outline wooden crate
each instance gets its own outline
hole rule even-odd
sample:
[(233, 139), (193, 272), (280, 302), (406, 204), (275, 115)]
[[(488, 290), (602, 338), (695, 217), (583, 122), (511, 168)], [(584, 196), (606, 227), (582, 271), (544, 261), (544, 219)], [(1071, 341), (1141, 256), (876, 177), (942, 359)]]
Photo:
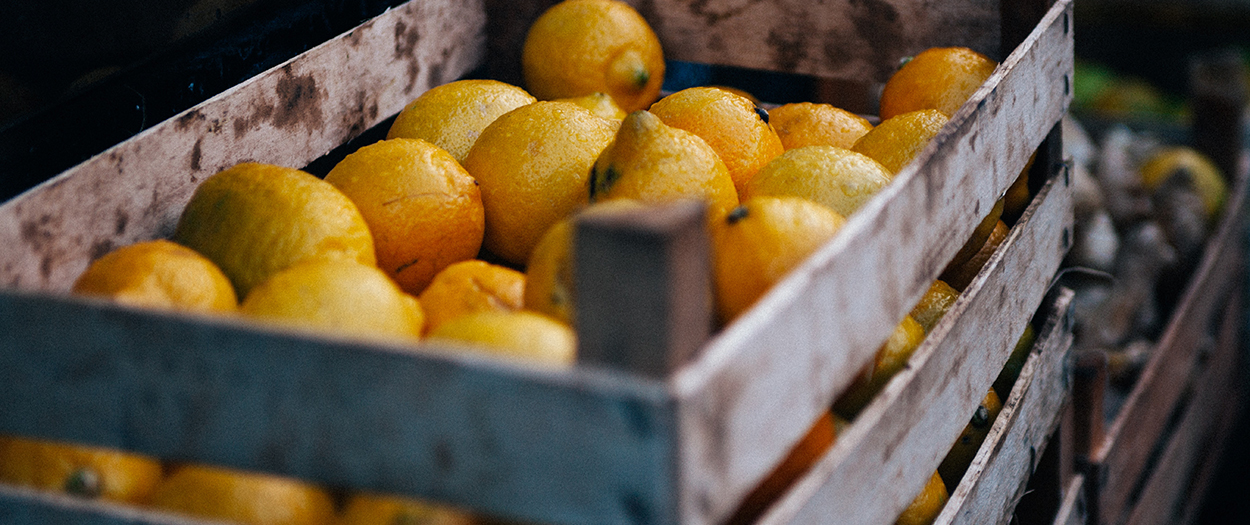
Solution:
[[(955, 437), (1006, 359), (1008, 349), (1043, 297), (1071, 236), (1070, 189), (1057, 159), (1057, 123), (1069, 104), (1072, 63), (1071, 2), (965, 0), (934, 9), (905, 0), (868, 9), (856, 2), (809, 3), (780, 0), (739, 7), (678, 2), (639, 3), (672, 58), (827, 76), (862, 85), (883, 81), (898, 59), (935, 45), (968, 44), (1003, 63), (915, 162), (850, 220), (840, 233), (729, 328), (692, 344), (685, 325), (656, 330), (641, 314), (619, 314), (623, 344), (653, 359), (584, 351), (577, 367), (553, 371), (421, 345), (369, 343), (282, 330), (237, 319), (142, 311), (64, 295), (90, 259), (125, 243), (168, 235), (196, 183), (215, 172), (246, 159), (300, 167), (394, 114), (416, 94), (486, 64), (506, 79), (506, 57), (543, 3), (417, 0), (401, 6), (95, 157), (0, 207), (0, 357), (0, 431), (125, 448), (177, 460), (199, 461), (291, 475), (337, 487), (412, 494), (499, 515), (556, 523), (715, 523), (725, 518), (868, 361), (1048, 135), (1037, 169), (1046, 185), (1009, 238), (906, 372), (868, 410), (822, 465), (839, 474), (833, 497), (807, 500), (880, 521), (892, 520), (936, 466)], [(694, 219), (676, 206), (666, 219), (581, 226), (652, 244), (634, 264), (662, 277), (638, 284), (661, 291), (708, 286), (698, 272), (669, 272), (673, 258), (707, 257), (682, 248)], [(4, 502), (97, 519), (107, 506), (45, 508), (54, 499), (5, 489)], [(705, 304), (661, 303), (668, 319), (708, 317)], [(603, 337), (582, 326), (582, 342)]]

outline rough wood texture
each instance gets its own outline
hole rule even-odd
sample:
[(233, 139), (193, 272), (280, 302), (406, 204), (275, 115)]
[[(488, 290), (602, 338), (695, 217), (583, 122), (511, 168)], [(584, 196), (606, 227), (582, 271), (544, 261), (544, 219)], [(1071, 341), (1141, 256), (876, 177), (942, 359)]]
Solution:
[(434, 347), (360, 343), (345, 339), (272, 330), (243, 320), (169, 315), (126, 309), (98, 302), (5, 292), (0, 303), (0, 351), (0, 431), (136, 450), (172, 460), (198, 461), (290, 475), (333, 486), (422, 496), (493, 514), (554, 523), (666, 523), (674, 508), (672, 407), (664, 383), (586, 369), (545, 370)]
[[(1062, 85), (1072, 69), (1072, 35), (1062, 23), (1072, 4), (1065, 0), (1056, 4), (1034, 32), (957, 114), (912, 165), (898, 173), (890, 186), (852, 216), (839, 234), (707, 345), (701, 358), (676, 374), (671, 382), (678, 398), (681, 441), (681, 479), (690, 492), (681, 494), (683, 521), (702, 516), (722, 519), (786, 451), (854, 377), (847, 371), (860, 370), (971, 233), (974, 226), (1021, 171), (1028, 157), (1064, 113), (1071, 96)], [(1029, 278), (1048, 281), (1051, 272), (1019, 279), (1014, 285), (1027, 289)], [(973, 403), (985, 394), (982, 389), (962, 400)], [(1060, 241), (1056, 237), (1037, 247), (1046, 256), (1044, 247)], [(1062, 221), (1048, 224), (1058, 236)], [(927, 402), (914, 398), (916, 409)]]
[(862, 412), (824, 458), (765, 517), (760, 523), (817, 523), (829, 515), (849, 523), (889, 523), (906, 507), (946, 454), (964, 424), (1001, 369), (1015, 340), (1041, 301), (1065, 251), (1061, 233), (1072, 225), (1071, 193), (1059, 176), (1044, 188), (1001, 248), (913, 355), (908, 364)]
[[(1134, 489), (1142, 475), (1152, 450), (1192, 378), (1202, 341), (1212, 336), (1209, 332), (1219, 312), (1217, 306), (1222, 305), (1243, 275), (1245, 256), (1243, 245), (1246, 228), (1247, 175), (1243, 172), (1237, 181), (1218, 230), (1208, 243), (1201, 262), (1169, 323), (1116, 419), (1107, 430), (1104, 438), (1092, 451), (1089, 481), (1095, 492), (1090, 498), (1099, 524), (1118, 524), (1126, 511)], [(1088, 403), (1102, 400), (1084, 400)]]
[(712, 329), (712, 284), (704, 204), (688, 201), (658, 208), (596, 214), (579, 218), (576, 225), (575, 268), (578, 344), (578, 361), (664, 378), (694, 357), (706, 341)]
[(427, 88), (458, 78), (481, 60), (485, 48), (483, 7), (479, 1), (427, 0), (409, 2), (146, 131), (0, 206), (0, 280), (0, 287), (65, 291), (91, 260), (122, 244), (169, 235), (197, 183), (222, 169), (246, 160), (300, 167), (392, 115)]
[(1085, 476), (1078, 474), (1066, 484), (1064, 499), (1057, 512), (1054, 521), (1054, 525), (1085, 525), (1087, 521), (1087, 507), (1085, 497), (1087, 492), (1085, 488)]
[(1059, 424), (1063, 406), (1069, 397), (1070, 369), (1067, 362), (1072, 342), (1070, 306), (1074, 293), (1064, 288), (1051, 304), (1052, 314), (1040, 332), (1031, 354), (986, 439), (959, 485), (952, 490), (951, 496), (935, 523), (943, 524), (960, 523), (1008, 523), (1029, 482), (1030, 478), (1048, 445), (1048, 440)]
[(1220, 337), (1193, 386), (1194, 390), (1184, 414), (1169, 437), (1169, 441), (1129, 514), (1127, 523), (1132, 525), (1188, 524), (1195, 516), (1188, 516), (1202, 503), (1206, 480), (1200, 479), (1205, 466), (1219, 459), (1229, 431), (1237, 418), (1236, 408), (1238, 395), (1241, 389), (1236, 383), (1242, 369), (1240, 341), (1244, 319), (1237, 292), (1223, 309)]

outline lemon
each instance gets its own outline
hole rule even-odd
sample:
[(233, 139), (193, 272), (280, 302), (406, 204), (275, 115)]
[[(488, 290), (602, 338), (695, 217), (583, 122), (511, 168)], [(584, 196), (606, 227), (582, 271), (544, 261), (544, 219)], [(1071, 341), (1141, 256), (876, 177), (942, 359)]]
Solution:
[(483, 246), (492, 253), (513, 264), (524, 264), (543, 233), (554, 223), (587, 203), (589, 198), (589, 175), (595, 160), (612, 139), (616, 126), (581, 107), (568, 102), (538, 102), (514, 110), (502, 116), (487, 127), (466, 156), (464, 166), (479, 184), (486, 218)]
[(174, 310), (208, 312), (228, 312), (237, 309), (237, 298), (229, 280), (214, 263), (193, 250), (166, 240), (155, 240), (133, 244), (117, 249), (92, 262), (76, 281), (72, 290), (77, 294), (103, 297), (122, 304)]
[(484, 208), (477, 182), (453, 157), (441, 148), (419, 139), (391, 139), (366, 146), (349, 155), (331, 170), (324, 180), (338, 188), (358, 206), (374, 238), (378, 265), (408, 293), (419, 294), (437, 273), (450, 264), (475, 257), (480, 250), (485, 228)]
[(807, 146), (787, 151), (764, 167), (747, 186), (746, 198), (765, 195), (788, 195), (806, 198), (826, 206), (844, 217), (848, 217), (888, 184), (892, 175), (884, 166), (867, 156), (848, 150), (831, 146)]
[(843, 217), (824, 206), (802, 198), (761, 196), (750, 199), (730, 212), (725, 219), (714, 223), (711, 232), (713, 251), (713, 271), (718, 315), (721, 321), (727, 323), (751, 306), (775, 284), (833, 236), (846, 221)]
[(335, 516), (334, 500), (324, 489), (290, 478), (203, 465), (188, 464), (177, 469), (161, 483), (152, 499), (152, 505), (159, 509), (183, 513), (199, 517), (226, 521), (247, 525), (330, 525)]
[(667, 96), (654, 104), (649, 110), (667, 125), (693, 133), (706, 141), (726, 165), (736, 190), (741, 194), (746, 185), (762, 167), (784, 151), (783, 145), (767, 119), (768, 114), (746, 98), (719, 88), (709, 87), (695, 87), (682, 90)]
[(358, 493), (348, 499), (337, 525), (473, 525), (477, 523), (471, 515), (454, 509), (405, 497)]
[(39, 489), (64, 492), (78, 496), (131, 503), (146, 503), (160, 481), (163, 469), (157, 459), (138, 454), (97, 447), (0, 435), (0, 481)]
[(912, 310), (909, 315), (919, 323), (927, 334), (931, 331), (959, 297), (959, 291), (955, 289), (942, 280), (935, 280), (917, 304)]
[(1193, 188), (1201, 200), (1206, 217), (1210, 221), (1217, 217), (1227, 199), (1228, 189), (1220, 170), (1209, 158), (1190, 147), (1179, 146), (1162, 149), (1151, 156), (1139, 170), (1143, 186), (1149, 191), (1155, 190), (1171, 177), (1184, 177), (1188, 186)]
[(877, 160), (892, 173), (899, 172), (916, 158), (949, 120), (946, 115), (936, 110), (920, 110), (899, 115), (883, 121), (865, 134), (852, 146), (852, 150)]
[(465, 156), (482, 131), (488, 125), (504, 113), (536, 101), (534, 97), (521, 88), (499, 81), (484, 79), (470, 79), (456, 81), (430, 89), (408, 104), (397, 117), (388, 132), (387, 139), (403, 138), (422, 139), (446, 150), (458, 162), (463, 162)]
[(590, 94), (579, 97), (556, 99), (555, 101), (569, 102), (589, 110), (597, 116), (618, 123), (624, 119), (628, 115), (625, 111), (621, 109), (611, 97), (605, 93), (601, 92), (595, 92)]
[(916, 55), (891, 76), (885, 86), (880, 99), (880, 116), (883, 121), (904, 113), (926, 109), (938, 110), (950, 118), (988, 78), (997, 66), (996, 62), (973, 50), (961, 47), (929, 48)]
[(787, 150), (813, 145), (827, 145), (850, 149), (856, 141), (873, 128), (868, 120), (860, 116), (829, 104), (820, 104), (807, 102), (785, 104), (769, 111), (770, 123), (775, 130), (783, 146)]
[(994, 389), (990, 389), (974, 412), (970, 420), (938, 467), (938, 472), (946, 486), (956, 487), (975, 457), (977, 452), (986, 439), (994, 421), (1002, 409), (1002, 404)]
[(922, 490), (896, 520), (895, 525), (926, 525), (934, 522), (948, 500), (949, 495), (946, 486), (938, 473), (934, 472)]
[(523, 308), (526, 283), (526, 275), (513, 269), (477, 260), (470, 260), (452, 264), (439, 273), (419, 297), (427, 317), (426, 332), (430, 332), (442, 324), (457, 317), (471, 313), (492, 310), (511, 311)]
[(594, 164), (590, 182), (591, 199), (596, 202), (622, 198), (635, 199), (642, 202), (656, 204), (688, 199), (706, 201), (709, 205), (709, 217), (722, 217), (738, 204), (738, 197), (727, 169), (714, 150), (696, 135), (664, 124), (659, 118), (647, 111), (636, 111), (627, 116), (611, 144), (605, 148)]
[(557, 321), (537, 313), (522, 310), (518, 311), (480, 311), (457, 317), (441, 324), (428, 334), (431, 342), (441, 341), (471, 348), (487, 353), (518, 358), (541, 365), (562, 366), (572, 365), (576, 356), (576, 337), (571, 328)]
[(923, 327), (910, 316), (906, 316), (896, 327), (885, 343), (881, 347), (868, 367), (858, 375), (853, 383), (835, 402), (834, 409), (837, 414), (852, 420), (885, 386), (894, 375), (902, 370), (908, 360), (921, 343), (925, 335)]
[(174, 240), (208, 257), (228, 276), (240, 297), (246, 297), (250, 289), (274, 273), (303, 260), (319, 258), (347, 258), (370, 266), (376, 263), (373, 240), (367, 224), (356, 205), (331, 184), (301, 170), (256, 163), (243, 163), (213, 175), (200, 184), (183, 211), (174, 234)]
[(663, 52), (658, 39), (646, 21), (628, 3), (612, 0), (567, 0), (551, 6), (530, 26), (522, 50), (522, 69), (526, 85), (534, 95), (543, 100), (576, 97), (602, 91), (611, 96), (619, 107), (627, 113), (648, 107), (658, 96), (665, 72)]
[(253, 289), (241, 306), (241, 313), (254, 318), (284, 325), (366, 337), (386, 336), (415, 338), (421, 335), (425, 316), (417, 299), (405, 293), (379, 269), (348, 260), (312, 260), (297, 264), (277, 273)]

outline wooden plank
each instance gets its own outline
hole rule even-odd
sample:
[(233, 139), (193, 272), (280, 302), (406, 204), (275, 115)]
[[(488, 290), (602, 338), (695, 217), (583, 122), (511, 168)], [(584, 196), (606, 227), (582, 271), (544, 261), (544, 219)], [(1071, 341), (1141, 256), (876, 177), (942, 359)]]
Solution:
[(1085, 525), (1087, 521), (1087, 507), (1085, 497), (1087, 493), (1084, 475), (1077, 474), (1067, 485), (1064, 499), (1057, 512), (1053, 521), (1054, 525)]
[[(1000, 61), (1000, 2), (996, 0), (945, 0), (940, 9), (914, 0), (835, 0), (820, 2), (801, 0), (766, 0), (654, 1), (628, 0), (648, 22), (658, 35), (667, 59), (840, 78), (865, 83), (886, 81), (902, 59), (934, 46), (968, 46)], [(556, 0), (488, 0), (491, 8), (491, 74), (520, 81), (520, 53), (528, 26)]]
[(0, 287), (65, 291), (91, 260), (120, 245), (171, 235), (181, 210), (200, 180), (241, 161), (258, 161), (300, 167), (399, 111), (408, 102), (428, 88), (455, 79), (481, 61), (485, 45), (482, 1), (423, 0), (409, 2), (137, 135), (0, 206), (0, 278)]
[[(850, 218), (838, 235), (762, 298), (756, 306), (711, 340), (700, 359), (678, 372), (670, 382), (679, 400), (681, 447), (680, 478), (690, 491), (681, 495), (681, 518), (692, 523), (725, 517), (747, 491), (759, 481), (853, 378), (851, 371), (860, 370), (972, 232), (974, 226), (1020, 172), (1025, 162), (1065, 111), (1071, 95), (1062, 88), (1072, 69), (1072, 37), (1061, 21), (1073, 5), (1067, 0), (1057, 3), (1030, 37), (994, 74), (911, 165), (897, 174), (892, 184)], [(1058, 221), (1047, 225), (1057, 235), (1062, 228)]]
[(1240, 347), (1237, 343), (1243, 319), (1234, 294), (1223, 312), (1223, 344), (1215, 345), (1197, 381), (1193, 383), (1194, 392), (1161, 457), (1149, 476), (1128, 517), (1127, 523), (1131, 525), (1173, 524), (1186, 523), (1180, 520), (1186, 508), (1199, 506), (1204, 492), (1190, 492), (1203, 489), (1193, 486), (1205, 462), (1218, 460), (1224, 442), (1223, 438), (1237, 417), (1228, 411), (1234, 408), (1240, 369)]
[(518, 363), (423, 345), (368, 343), (307, 333), (281, 331), (241, 319), (186, 316), (134, 310), (96, 301), (0, 291), (0, 349), (1, 432), (133, 450), (172, 460), (196, 461), (288, 475), (336, 487), (415, 495), (486, 513), (548, 523), (669, 523), (674, 512), (673, 408), (665, 384), (582, 367), (560, 370), (531, 368)]
[(1048, 445), (1048, 440), (1059, 424), (1061, 413), (1069, 395), (1069, 369), (1067, 360), (1072, 343), (1070, 306), (1074, 292), (1064, 288), (1053, 303), (1054, 311), (1043, 328), (1031, 354), (989, 433), (959, 485), (952, 490), (950, 499), (934, 523), (1008, 523), (1025, 491), (1031, 476)]
[(1240, 273), (1245, 256), (1242, 246), (1245, 236), (1247, 177), (1243, 171), (1234, 188), (1218, 230), (1208, 243), (1201, 261), (1169, 324), (1116, 419), (1111, 424), (1102, 443), (1095, 448), (1091, 460), (1094, 477), (1087, 481), (1095, 483), (1097, 523), (1109, 524), (1118, 522), (1142, 473), (1156, 442), (1190, 380), (1197, 357), (1197, 348), (1214, 318), (1215, 309), (1244, 276)]
[(850, 523), (885, 523), (893, 521), (915, 496), (943, 458), (1005, 362), (1016, 338), (1040, 303), (1065, 251), (1062, 233), (1072, 225), (1071, 194), (1062, 177), (1055, 177), (1045, 186), (1001, 248), (915, 352), (909, 362), (839, 438), (831, 451), (762, 519), (760, 523), (816, 523), (831, 515)]
[(66, 495), (0, 484), (0, 523), (13, 524), (37, 524), (54, 523), (60, 525), (221, 525), (216, 521), (211, 522), (102, 500), (89, 500)]

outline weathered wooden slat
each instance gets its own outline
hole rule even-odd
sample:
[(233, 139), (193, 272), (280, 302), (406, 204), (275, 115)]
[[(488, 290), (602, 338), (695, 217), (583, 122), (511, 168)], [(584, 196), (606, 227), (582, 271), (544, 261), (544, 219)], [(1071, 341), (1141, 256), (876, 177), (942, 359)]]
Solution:
[(87, 500), (66, 495), (0, 484), (0, 523), (11, 524), (103, 525), (220, 525), (216, 521), (208, 522), (179, 515), (174, 515), (143, 508), (100, 500)]
[(1194, 486), (1205, 464), (1219, 457), (1229, 428), (1237, 418), (1230, 410), (1236, 407), (1236, 398), (1240, 390), (1236, 383), (1240, 370), (1240, 341), (1242, 312), (1235, 295), (1223, 308), (1221, 336), (1204, 365), (1201, 374), (1193, 384), (1194, 391), (1160, 458), (1155, 466), (1128, 516), (1127, 523), (1131, 525), (1178, 524), (1188, 523), (1183, 517), (1187, 510), (1201, 505), (1204, 487)]
[(1085, 525), (1087, 521), (1087, 513), (1085, 481), (1084, 475), (1078, 474), (1066, 484), (1064, 499), (1057, 512), (1054, 521), (1054, 525)]
[(1033, 350), (986, 439), (959, 485), (953, 489), (949, 500), (935, 522), (940, 524), (963, 523), (1007, 523), (1012, 519), (1013, 511), (1026, 490), (1030, 478), (1048, 445), (1048, 440), (1060, 422), (1063, 407), (1069, 396), (1069, 369), (1067, 361), (1072, 343), (1070, 307), (1074, 292), (1064, 288), (1052, 304), (1053, 310), (1039, 334)]
[(417, 495), (490, 514), (554, 523), (666, 523), (674, 513), (672, 404), (664, 383), (584, 368), (547, 370), (435, 348), (364, 342), (269, 329), (240, 319), (192, 317), (132, 310), (99, 302), (0, 291), (0, 349), (1, 431), (139, 451), (172, 460), (189, 460), (289, 475), (332, 486)]
[(831, 515), (848, 523), (887, 523), (893, 521), (908, 504), (936, 468), (1003, 365), (1014, 341), (1042, 300), (1048, 284), (1066, 250), (1062, 233), (1072, 225), (1071, 194), (1064, 177), (1054, 177), (1042, 190), (1008, 239), (914, 354), (905, 367), (837, 440), (833, 449), (765, 516), (761, 523), (816, 523)]
[(218, 171), (242, 161), (258, 161), (300, 167), (392, 115), (427, 88), (458, 78), (481, 61), (485, 50), (485, 15), (481, 1), (423, 0), (409, 2), (245, 82), (90, 159), (0, 207), (0, 283), (0, 287), (65, 291), (93, 258), (124, 244), (168, 235), (198, 182)]
[(1244, 276), (1238, 269), (1244, 268), (1245, 256), (1243, 246), (1246, 222), (1247, 176), (1243, 173), (1237, 180), (1218, 230), (1208, 243), (1201, 261), (1169, 324), (1120, 412), (1107, 431), (1102, 443), (1095, 448), (1091, 460), (1092, 476), (1088, 481), (1096, 484), (1097, 498), (1095, 502), (1099, 523), (1117, 524), (1127, 510), (1127, 504), (1154, 447), (1176, 405), (1188, 384), (1198, 356), (1197, 350), (1215, 318), (1215, 309)]
[(700, 359), (677, 373), (671, 382), (679, 400), (681, 447), (680, 476), (690, 491), (681, 495), (681, 516), (695, 524), (696, 515), (722, 519), (803, 433), (868, 360), (971, 233), (972, 229), (1019, 173), (1027, 159), (1066, 110), (1071, 96), (1066, 87), (1072, 68), (1072, 35), (1062, 20), (1070, 14), (1071, 0), (1058, 2), (1034, 32), (957, 114), (912, 165), (898, 173), (891, 185), (851, 217), (837, 236), (774, 288), (751, 309), (711, 341)]

